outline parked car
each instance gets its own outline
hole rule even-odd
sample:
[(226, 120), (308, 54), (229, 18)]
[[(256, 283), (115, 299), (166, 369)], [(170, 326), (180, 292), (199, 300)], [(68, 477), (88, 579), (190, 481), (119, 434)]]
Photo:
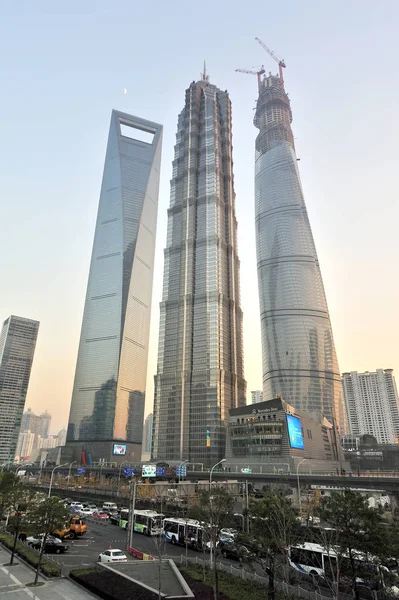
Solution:
[(79, 511), (79, 515), (80, 514), (83, 516), (87, 516), (87, 515), (91, 516), (93, 514), (94, 510), (88, 507), (86, 507)]
[[(44, 553), (57, 553), (57, 554), (66, 552), (68, 550), (69, 546), (61, 541), (61, 540), (52, 536), (47, 536), (44, 548)], [(40, 549), (42, 544), (44, 534), (39, 534), (36, 536), (29, 536), (26, 540), (28, 544), (32, 547), (36, 549)]]
[(109, 518), (109, 514), (108, 514), (103, 511), (96, 511), (98, 512), (93, 512), (92, 516), (97, 518), (99, 519), (108, 520)]
[(249, 553), (248, 549), (245, 545), (241, 544), (236, 544), (232, 541), (220, 541), (219, 544), (220, 552), (224, 558), (230, 558), (241, 561), (247, 557)]
[(234, 538), (238, 535), (238, 531), (236, 529), (230, 528), (224, 528), (220, 530), (219, 534), (219, 538), (222, 539), (228, 538), (229, 539), (236, 539)]
[(121, 550), (117, 549), (110, 549), (105, 551), (99, 555), (98, 560), (100, 562), (106, 563), (113, 562), (126, 562), (127, 558), (125, 554)]
[(83, 510), (83, 505), (81, 503), (73, 502), (70, 506), (70, 508), (72, 511), (79, 512), (82, 510)]

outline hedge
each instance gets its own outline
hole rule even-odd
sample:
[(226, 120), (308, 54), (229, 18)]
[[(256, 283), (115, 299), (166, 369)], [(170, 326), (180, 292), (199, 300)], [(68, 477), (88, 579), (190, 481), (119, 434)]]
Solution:
[[(38, 564), (39, 558), (38, 554), (21, 542), (17, 541), (15, 553), (26, 561), (30, 565), (36, 568)], [(48, 577), (61, 577), (61, 568), (57, 565), (43, 557), (40, 570)], [(14, 538), (12, 535), (5, 533), (0, 533), (0, 542), (11, 551), (14, 544)]]

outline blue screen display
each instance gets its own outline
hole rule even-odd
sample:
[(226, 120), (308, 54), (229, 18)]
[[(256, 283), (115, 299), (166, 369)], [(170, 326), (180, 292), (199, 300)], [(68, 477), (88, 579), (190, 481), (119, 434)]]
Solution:
[(304, 443), (301, 426), (300, 418), (290, 415), (286, 415), (288, 431), (289, 439), (290, 444), (291, 448), (304, 449)]

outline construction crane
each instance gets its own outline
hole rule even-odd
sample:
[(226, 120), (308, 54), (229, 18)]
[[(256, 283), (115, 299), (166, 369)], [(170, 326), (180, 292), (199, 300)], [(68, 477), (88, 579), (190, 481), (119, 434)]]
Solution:
[(257, 75), (258, 79), (258, 90), (260, 93), (261, 87), (261, 75), (265, 73), (265, 70), (263, 65), (262, 65), (260, 70), (259, 71), (255, 71), (243, 69), (237, 69), (234, 71), (247, 74)]
[(283, 70), (286, 66), (284, 60), (279, 58), (272, 50), (268, 48), (264, 42), (257, 37), (255, 37), (255, 39), (274, 60), (278, 63), (279, 67), (280, 87), (284, 90), (284, 85)]

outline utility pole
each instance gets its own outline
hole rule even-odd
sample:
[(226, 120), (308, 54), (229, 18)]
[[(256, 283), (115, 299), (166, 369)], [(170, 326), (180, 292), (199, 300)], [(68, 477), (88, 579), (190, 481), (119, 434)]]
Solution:
[(133, 547), (134, 520), (134, 513), (136, 497), (136, 487), (137, 485), (135, 481), (133, 481), (131, 487), (130, 493), (129, 508), (128, 532), (127, 541), (128, 539), (128, 550)]

